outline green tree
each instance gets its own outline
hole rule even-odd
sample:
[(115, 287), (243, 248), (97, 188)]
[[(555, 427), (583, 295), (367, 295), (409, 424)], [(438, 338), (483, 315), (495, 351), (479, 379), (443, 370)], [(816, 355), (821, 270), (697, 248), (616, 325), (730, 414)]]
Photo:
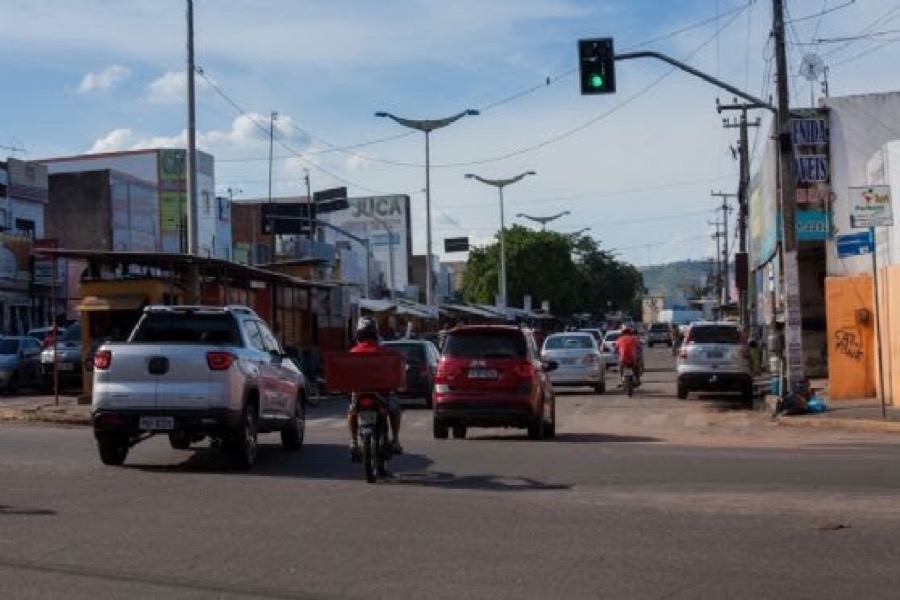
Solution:
[[(536, 231), (520, 226), (513, 226), (505, 231), (508, 303), (513, 306), (522, 306), (526, 294), (532, 297), (533, 306), (539, 306), (544, 301), (548, 301), (552, 313), (562, 316), (585, 311), (599, 316), (609, 307), (638, 315), (644, 286), (640, 273), (634, 266), (620, 262), (609, 252), (600, 249), (596, 241), (586, 236), (571, 236), (549, 231)], [(477, 303), (493, 303), (499, 287), (499, 235), (495, 242), (487, 246), (470, 250), (462, 291), (466, 300)]]

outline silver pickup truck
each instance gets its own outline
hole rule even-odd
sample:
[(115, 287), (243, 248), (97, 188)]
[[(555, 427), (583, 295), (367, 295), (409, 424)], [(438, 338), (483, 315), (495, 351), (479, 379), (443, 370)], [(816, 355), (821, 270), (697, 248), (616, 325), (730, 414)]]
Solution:
[(109, 465), (122, 465), (131, 447), (153, 435), (167, 434), (172, 448), (185, 449), (207, 437), (225, 450), (233, 467), (249, 469), (257, 459), (257, 434), (279, 431), (284, 450), (297, 450), (302, 446), (305, 430), (306, 384), (301, 371), (285, 354), (266, 323), (249, 308), (236, 306), (147, 306), (127, 341), (105, 343), (96, 351), (93, 361), (92, 423), (101, 461)]

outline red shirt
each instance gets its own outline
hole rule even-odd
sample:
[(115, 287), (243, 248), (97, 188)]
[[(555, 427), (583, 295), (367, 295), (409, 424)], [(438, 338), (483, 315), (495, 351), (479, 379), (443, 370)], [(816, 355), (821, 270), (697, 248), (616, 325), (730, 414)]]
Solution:
[(615, 342), (618, 350), (619, 358), (619, 362), (623, 364), (634, 364), (637, 362), (639, 345), (640, 343), (636, 335), (621, 335)]
[(357, 343), (350, 351), (352, 353), (376, 353), (382, 350), (380, 344), (375, 340), (364, 340)]

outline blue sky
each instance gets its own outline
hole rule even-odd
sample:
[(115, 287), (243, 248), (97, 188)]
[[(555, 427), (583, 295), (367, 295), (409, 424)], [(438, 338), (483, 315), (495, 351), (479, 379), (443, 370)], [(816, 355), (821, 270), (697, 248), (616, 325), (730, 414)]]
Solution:
[[(407, 118), (441, 118), (471, 107), (482, 112), (431, 134), (433, 251), (442, 252), (442, 238), (467, 236), (476, 244), (492, 241), (501, 223), (496, 189), (465, 178), (466, 172), (500, 180), (533, 169), (537, 174), (505, 189), (505, 224), (538, 225), (515, 215), (545, 216), (570, 211), (547, 227), (565, 233), (583, 229), (623, 259), (638, 265), (711, 257), (715, 248), (710, 223), (722, 215), (711, 191), (735, 192), (739, 168), (730, 150), (737, 142), (737, 129), (725, 129), (715, 107), (716, 98), (730, 103), (730, 94), (649, 58), (617, 63), (617, 94), (591, 97), (579, 95), (575, 46), (579, 38), (612, 36), (619, 52), (642, 49), (660, 51), (765, 100), (774, 94), (770, 0), (479, 0), (429, 1), (194, 0), (195, 62), (204, 72), (197, 79), (197, 146), (215, 156), (218, 193), (239, 199), (268, 196), (270, 113), (276, 110), (273, 179), (273, 196), (305, 194), (304, 173), (308, 168), (313, 190), (345, 185), (353, 196), (402, 193), (412, 196), (415, 253), (425, 251), (424, 136), (373, 114), (381, 109)], [(28, 159), (140, 148), (185, 146), (186, 0), (1, 0), (0, 71), (5, 79), (0, 99), (0, 155)], [(817, 53), (827, 67), (831, 96), (900, 90), (900, 3), (895, 0), (787, 0), (792, 105), (808, 107), (821, 86), (798, 75), (803, 56)], [(758, 156), (770, 116), (760, 111), (764, 126), (751, 132), (751, 147)]]

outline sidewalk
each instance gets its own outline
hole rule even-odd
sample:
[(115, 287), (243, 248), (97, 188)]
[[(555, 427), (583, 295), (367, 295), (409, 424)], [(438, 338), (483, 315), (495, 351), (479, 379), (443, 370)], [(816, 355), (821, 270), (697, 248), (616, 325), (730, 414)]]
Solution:
[[(827, 411), (816, 414), (780, 415), (772, 419), (781, 426), (838, 429), (853, 431), (892, 432), (900, 433), (900, 406), (885, 406), (886, 417), (882, 415), (882, 407), (879, 399), (873, 398), (830, 402), (827, 396), (827, 385), (814, 381), (812, 386), (826, 402)], [(72, 425), (90, 425), (90, 405), (79, 401), (76, 395), (59, 395), (58, 402), (54, 395), (23, 396), (0, 396), (0, 421), (15, 422), (41, 422)], [(757, 405), (757, 410), (766, 412), (770, 415), (774, 414), (776, 397), (767, 394)]]

